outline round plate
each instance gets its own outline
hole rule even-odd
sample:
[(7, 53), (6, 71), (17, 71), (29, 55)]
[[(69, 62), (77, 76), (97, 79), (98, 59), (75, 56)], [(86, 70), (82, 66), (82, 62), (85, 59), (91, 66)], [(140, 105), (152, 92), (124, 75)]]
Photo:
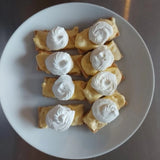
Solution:
[[(144, 119), (150, 107), (154, 90), (154, 74), (152, 61), (148, 50), (143, 40), (134, 28), (126, 21), (121, 17), (112, 11), (102, 7), (85, 3), (65, 3), (48, 8), (41, 11), (31, 17), (22, 24), (14, 33), (8, 42), (5, 48), (1, 59), (0, 74), (0, 97), (3, 110), (8, 120), (17, 133), (27, 142), (34, 147), (41, 151), (54, 156), (65, 158), (76, 159), (93, 157), (107, 153), (121, 145), (132, 136), (139, 127)], [(124, 57), (118, 64), (126, 78), (117, 89), (124, 94), (128, 102), (126, 107), (120, 111), (120, 115), (116, 120), (105, 127), (95, 134), (92, 133), (86, 126), (72, 127), (65, 132), (56, 132), (50, 129), (39, 129), (37, 123), (37, 107), (49, 105), (57, 103), (54, 99), (46, 98), (41, 95), (41, 85), (43, 78), (47, 75), (36, 70), (36, 62), (35, 57), (36, 53), (32, 38), (34, 30), (50, 29), (54, 26), (63, 26), (66, 28), (71, 28), (78, 25), (81, 30), (91, 25), (100, 18), (107, 18), (110, 17), (115, 17), (121, 35), (115, 40), (121, 51)]]

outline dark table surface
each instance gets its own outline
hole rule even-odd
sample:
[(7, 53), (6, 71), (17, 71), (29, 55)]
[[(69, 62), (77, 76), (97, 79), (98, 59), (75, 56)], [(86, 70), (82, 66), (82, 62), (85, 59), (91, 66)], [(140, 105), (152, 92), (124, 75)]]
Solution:
[[(159, 70), (160, 66), (160, 43), (160, 1), (158, 0), (85, 0), (81, 0), (78, 2), (87, 2), (97, 4), (103, 6), (112, 10), (116, 12), (127, 19), (138, 31), (141, 35), (146, 43), (150, 51), (154, 65), (156, 78), (156, 82), (155, 93), (151, 108), (144, 122), (140, 128), (127, 142), (117, 149), (105, 155), (99, 157), (93, 158), (98, 160), (102, 159), (115, 160), (119, 159), (120, 160), (130, 159), (131, 160), (159, 160), (160, 158), (160, 97), (159, 93), (160, 89), (160, 74)], [(1, 54), (8, 40), (17, 27), (24, 21), (29, 17), (35, 13), (47, 7), (60, 3), (69, 2), (74, 2), (69, 0), (28, 0), (24, 1), (20, 0), (0, 0), (0, 54)], [(0, 159), (5, 160), (49, 160), (53, 159), (58, 160), (59, 158), (52, 157), (43, 153), (28, 145), (25, 141), (20, 138), (10, 125), (4, 115), (0, 106)]]

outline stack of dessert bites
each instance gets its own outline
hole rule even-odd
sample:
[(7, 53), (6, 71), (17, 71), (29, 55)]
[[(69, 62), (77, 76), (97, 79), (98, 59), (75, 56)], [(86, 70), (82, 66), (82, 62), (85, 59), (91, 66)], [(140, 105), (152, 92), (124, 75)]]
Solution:
[[(36, 56), (37, 65), (39, 70), (58, 77), (45, 77), (42, 86), (42, 95), (46, 97), (55, 98), (62, 101), (75, 100), (79, 100), (79, 104), (75, 105), (72, 104), (68, 105), (64, 105), (58, 104), (54, 106), (38, 107), (39, 123), (39, 127), (44, 128), (48, 127), (58, 131), (65, 131), (71, 126), (86, 124), (92, 132), (96, 132), (115, 119), (119, 116), (119, 110), (126, 105), (125, 97), (117, 91), (117, 87), (123, 79), (122, 73), (115, 62), (120, 60), (122, 56), (116, 44), (113, 39), (119, 36), (119, 31), (114, 17), (106, 19), (100, 19), (91, 26), (80, 32), (77, 26), (70, 30), (66, 30), (62, 27), (56, 26), (49, 31), (47, 30), (40, 30), (36, 31), (33, 39), (38, 53)], [(84, 112), (85, 106), (80, 102), (84, 100), (87, 99), (91, 106), (89, 111), (86, 113)], [(85, 76), (86, 81), (78, 80), (72, 80), (71, 75)], [(65, 51), (68, 49), (77, 49), (77, 55), (71, 55)]]

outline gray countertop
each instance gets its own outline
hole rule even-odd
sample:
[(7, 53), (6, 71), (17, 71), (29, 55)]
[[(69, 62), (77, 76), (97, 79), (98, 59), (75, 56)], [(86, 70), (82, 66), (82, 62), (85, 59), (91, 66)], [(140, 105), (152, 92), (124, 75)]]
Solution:
[[(160, 33), (160, 0), (98, 0), (85, 0), (80, 0), (80, 2), (87, 2), (97, 4), (103, 6), (112, 10), (116, 12), (127, 19), (138, 31), (141, 35), (146, 43), (150, 51), (154, 65), (156, 78), (156, 82), (155, 93), (151, 108), (144, 122), (138, 131), (124, 144), (117, 149), (105, 155), (99, 157), (93, 158), (98, 160), (103, 159), (122, 160), (126, 159), (135, 160), (159, 160), (160, 158), (160, 99), (159, 95), (160, 91), (160, 74), (159, 70), (160, 66)], [(60, 3), (67, 2), (72, 2), (69, 0), (56, 0), (52, 1), (48, 0), (29, 0), (25, 1), (17, 0), (0, 0), (0, 54), (1, 54), (8, 40), (17, 27), (30, 16), (44, 8)], [(0, 106), (0, 159), (7, 160), (34, 160), (36, 159), (41, 160), (60, 159), (58, 158), (52, 157), (41, 152), (32, 147), (20, 138), (17, 134), (12, 128), (5, 117)]]

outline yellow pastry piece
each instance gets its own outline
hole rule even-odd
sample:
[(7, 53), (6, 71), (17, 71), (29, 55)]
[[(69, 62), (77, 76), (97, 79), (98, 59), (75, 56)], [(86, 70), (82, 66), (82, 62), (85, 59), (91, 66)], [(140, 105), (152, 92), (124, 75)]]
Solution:
[[(47, 35), (49, 31), (47, 30), (38, 30), (34, 32), (34, 36), (33, 40), (36, 48), (38, 51), (41, 50), (49, 51), (51, 50), (47, 47), (46, 42)], [(70, 30), (66, 30), (67, 33), (69, 37), (69, 41), (67, 45), (64, 49), (71, 49), (75, 48), (75, 39), (77, 34), (79, 30), (79, 29), (77, 26), (75, 27), (74, 28)]]
[(110, 72), (116, 75), (118, 85), (119, 84), (120, 84), (121, 81), (124, 80), (124, 77), (122, 73), (119, 68), (118, 68), (116, 64), (114, 64), (114, 65), (106, 69), (106, 71)]
[(92, 110), (91, 110), (84, 116), (83, 121), (93, 133), (95, 133), (99, 130), (105, 126), (106, 126), (106, 123), (101, 122), (96, 119), (95, 118), (92, 113)]
[[(52, 54), (52, 52), (44, 51), (40, 51), (36, 56), (37, 66), (38, 64), (38, 70), (46, 72), (47, 74), (51, 74), (46, 67), (45, 62), (46, 58), (51, 54)], [(72, 55), (71, 57), (73, 61), (74, 65), (72, 69), (69, 73), (70, 74), (77, 75), (81, 75), (81, 70), (78, 63), (80, 63), (79, 59), (83, 58), (82, 57), (82, 55)]]
[[(85, 100), (85, 97), (83, 91), (86, 86), (86, 82), (78, 80), (77, 80), (73, 81), (73, 82), (75, 86), (75, 90), (73, 95), (70, 100)], [(52, 91), (52, 87), (54, 83), (56, 80), (56, 78), (46, 77), (45, 79), (44, 77), (44, 82), (42, 84), (42, 95), (46, 97), (55, 98), (55, 97)]]
[[(91, 75), (91, 76), (95, 75), (98, 71), (99, 70), (95, 70), (92, 66), (91, 61), (90, 63), (90, 58), (91, 52), (89, 52), (82, 57), (81, 58), (81, 63), (79, 67), (81, 67), (82, 72), (85, 77), (87, 77)], [(111, 51), (114, 57), (114, 60), (117, 61), (121, 59), (122, 57), (122, 55), (119, 50), (117, 46), (114, 41), (111, 41), (107, 46)]]
[[(81, 32), (77, 34), (75, 41), (75, 46), (79, 51), (80, 53), (84, 53), (90, 50), (97, 48), (100, 45), (95, 44), (89, 40), (89, 35), (88, 37), (89, 32), (89, 28), (85, 29)], [(100, 19), (97, 21), (102, 21), (106, 22), (112, 26), (113, 28), (113, 32), (114, 32), (112, 36), (107, 40), (110, 41), (116, 37), (119, 36), (119, 32), (118, 27), (117, 27), (115, 18), (111, 17), (113, 18), (105, 19)], [(107, 41), (106, 44), (108, 43)]]
[[(108, 124), (99, 121), (93, 116), (92, 111), (91, 109), (85, 116), (84, 115), (83, 121), (88, 127), (91, 131), (95, 133)], [(119, 110), (126, 105), (126, 101), (124, 96), (117, 91), (113, 94), (114, 95), (104, 97), (104, 99), (109, 99), (113, 101), (117, 104)]]
[[(92, 88), (91, 84), (92, 78), (88, 81), (86, 88), (83, 90), (83, 92), (87, 100), (91, 103), (95, 101), (104, 95), (99, 94), (96, 90)], [(120, 83), (123, 78), (123, 76), (121, 72), (118, 67), (111, 67), (106, 70), (106, 71), (110, 72), (116, 75), (117, 80), (118, 84)]]
[(81, 62), (79, 67), (81, 67), (82, 74), (83, 74), (85, 78), (89, 78), (87, 77), (90, 76), (91, 74), (91, 76), (95, 75), (98, 71), (93, 68), (91, 63), (90, 58), (91, 52), (88, 52), (88, 53), (84, 55), (81, 59)]
[(91, 103), (92, 103), (101, 97), (103, 96), (96, 91), (96, 90), (91, 87), (91, 78), (88, 82), (86, 87), (83, 91), (84, 94), (87, 100)]
[[(83, 104), (80, 104), (76, 105), (64, 105), (66, 106), (72, 110), (76, 112), (75, 113), (74, 119), (71, 126), (73, 126), (82, 125), (83, 123), (84, 107), (84, 105)], [(50, 110), (55, 106), (47, 106), (43, 107), (38, 107), (38, 124), (39, 128), (47, 128), (46, 120), (46, 116), (49, 110)]]

